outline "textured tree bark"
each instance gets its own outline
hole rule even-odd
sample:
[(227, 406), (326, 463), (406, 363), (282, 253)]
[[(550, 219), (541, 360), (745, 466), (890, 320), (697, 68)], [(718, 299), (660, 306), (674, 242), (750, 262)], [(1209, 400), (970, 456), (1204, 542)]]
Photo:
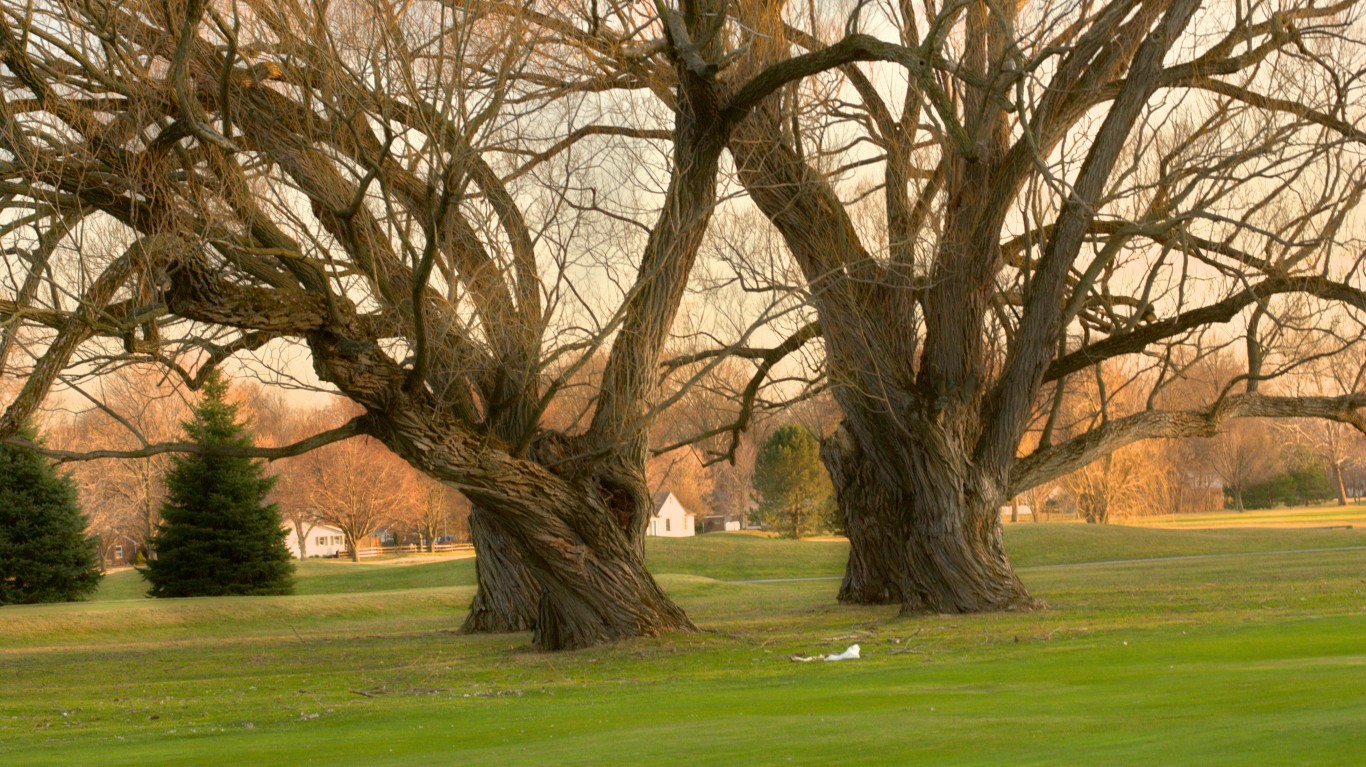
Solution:
[(821, 454), (835, 489), (837, 502), (844, 516), (851, 547), (845, 574), (838, 596), (840, 602), (846, 604), (900, 604), (903, 600), (903, 585), (909, 566), (905, 559), (908, 551), (901, 515), (904, 511), (888, 484), (881, 482), (849, 433), (842, 427), (823, 442)]
[(503, 526), (515, 540), (529, 570), (541, 588), (532, 644), (543, 650), (577, 649), (629, 638), (696, 629), (683, 611), (669, 599), (646, 569), (641, 538), (649, 501), (641, 478), (639, 495), (593, 480), (571, 483), (582, 488), (566, 496), (548, 497), (530, 513), (509, 514)]
[(468, 615), (461, 629), (461, 633), (505, 633), (527, 631), (533, 628), (538, 608), (540, 589), (512, 543), (486, 511), (475, 505), (471, 510), (469, 524), (476, 553), (477, 590)]
[[(533, 641), (541, 649), (575, 649), (628, 638), (696, 629), (683, 611), (670, 600), (645, 568), (644, 536), (652, 506), (644, 472), (644, 443), (621, 446), (620, 452), (569, 471), (563, 478), (571, 490), (568, 496), (547, 507), (568, 525), (572, 532), (541, 539), (546, 525), (537, 522), (529, 531), (531, 538), (523, 547), (529, 568), (542, 588)], [(566, 547), (566, 539), (579, 543)]]
[(937, 613), (962, 613), (1031, 608), (1036, 604), (1014, 572), (1003, 546), (999, 513), (997, 505), (952, 498), (931, 500), (928, 493), (920, 497), (927, 501), (914, 503), (910, 521), (908, 583), (902, 604), (902, 614)]
[(576, 579), (545, 580), (532, 642), (539, 648), (549, 650), (577, 649), (634, 637), (651, 636), (678, 631), (694, 631), (695, 627), (680, 608), (671, 601), (644, 568), (644, 561), (631, 555), (614, 558), (599, 556), (595, 566), (581, 570)]
[[(488, 513), (508, 545), (492, 547), (499, 552), (515, 551), (541, 592), (532, 643), (542, 651), (576, 649), (629, 638), (696, 629), (681, 609), (669, 599), (646, 570), (642, 541), (650, 506), (643, 468), (643, 445), (627, 446), (619, 452), (594, 450), (582, 442), (552, 434), (532, 447), (530, 459), (486, 448), (483, 438), (459, 426), (446, 412), (422, 406), (426, 395), (394, 392), (390, 386), (386, 412), (366, 414), (362, 426), (404, 459), (437, 478), (457, 485), (476, 508)], [(339, 362), (329, 370), (343, 380), (360, 381)]]
[[(963, 427), (908, 418), (894, 428), (886, 417), (868, 414), (861, 424), (858, 415), (850, 416), (831, 444), (845, 443), (841, 460), (834, 462), (841, 477), (855, 479), (844, 483), (841, 499), (851, 501), (845, 512), (859, 519), (858, 525), (850, 521), (851, 555), (840, 597), (845, 602), (872, 603), (900, 602), (903, 614), (978, 612), (1029, 608), (1036, 604), (1014, 571), (1004, 549), (999, 508), (1002, 497), (1001, 483), (981, 473), (955, 436)], [(867, 434), (861, 441), (853, 435)]]

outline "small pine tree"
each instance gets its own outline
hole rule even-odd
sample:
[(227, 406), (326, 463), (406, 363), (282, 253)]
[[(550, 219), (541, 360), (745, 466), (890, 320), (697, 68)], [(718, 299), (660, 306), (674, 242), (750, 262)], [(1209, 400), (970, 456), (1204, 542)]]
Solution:
[(752, 483), (759, 496), (759, 507), (750, 517), (768, 529), (788, 537), (801, 537), (837, 525), (832, 483), (819, 455), (819, 442), (808, 428), (790, 423), (778, 429), (766, 440), (756, 457)]
[[(33, 449), (0, 443), (0, 604), (26, 604), (80, 600), (96, 589), (102, 576), (95, 539), (86, 536), (87, 521), (78, 504), (75, 486), (68, 476), (59, 475), (48, 461)], [(33, 432), (26, 428), (20, 435), (33, 440)]]
[[(265, 475), (263, 463), (252, 459), (206, 454), (192, 454), (174, 459), (166, 476), (167, 492), (160, 523), (151, 543), (155, 556), (142, 571), (153, 597), (290, 594), (293, 587), (293, 561), (284, 541), (286, 534), (277, 505), (265, 501), (275, 479)], [(226, 400), (228, 383), (216, 373), (204, 385), (202, 399), (184, 428), (192, 442), (205, 446), (250, 446), (253, 438), (237, 417), (237, 407)]]

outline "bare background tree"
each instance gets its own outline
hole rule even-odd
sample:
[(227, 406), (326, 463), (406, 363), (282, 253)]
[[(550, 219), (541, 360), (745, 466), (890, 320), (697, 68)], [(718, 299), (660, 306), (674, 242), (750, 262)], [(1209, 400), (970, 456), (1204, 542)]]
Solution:
[(1202, 450), (1203, 463), (1207, 470), (1217, 477), (1231, 496), (1238, 512), (1244, 512), (1243, 496), (1246, 490), (1253, 485), (1268, 479), (1282, 468), (1280, 443), (1272, 429), (1265, 424), (1250, 422), (1240, 422), (1232, 425), (1223, 433), (1207, 441)]
[[(1346, 424), (1334, 421), (1312, 420), (1297, 420), (1288, 424), (1289, 438), (1295, 442), (1304, 445), (1325, 464), (1340, 506), (1348, 503), (1347, 476), (1366, 459), (1366, 443), (1361, 432)], [(1331, 345), (1328, 354), (1312, 354), (1312, 361), (1288, 384), (1298, 391), (1311, 395), (1340, 396), (1366, 389), (1366, 343), (1358, 341), (1339, 353), (1333, 354)]]
[(448, 538), (452, 541), (469, 542), (468, 522), (470, 511), (469, 502), (456, 490), (419, 474), (413, 476), (413, 498), (401, 506), (395, 520), (398, 526), (404, 528), (417, 536), (419, 546), (431, 554), (441, 539)]
[[(150, 365), (127, 366), (101, 377), (94, 387), (82, 391), (99, 405), (70, 420), (55, 422), (48, 439), (53, 447), (75, 451), (91, 445), (132, 449), (182, 439), (182, 422), (188, 418), (193, 400), (163, 372)], [(170, 464), (169, 453), (137, 458), (109, 458), (77, 464), (73, 472), (84, 508), (91, 517), (92, 531), (99, 534), (106, 559), (114, 545), (125, 544), (129, 558), (139, 553), (150, 559), (156, 556), (149, 542), (158, 525), (165, 494), (164, 476)]]

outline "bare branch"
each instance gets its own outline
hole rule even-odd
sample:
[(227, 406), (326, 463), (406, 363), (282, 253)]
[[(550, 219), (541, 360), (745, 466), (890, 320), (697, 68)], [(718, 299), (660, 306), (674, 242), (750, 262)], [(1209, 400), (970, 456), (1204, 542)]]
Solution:
[(298, 456), (323, 446), (365, 434), (363, 427), (364, 417), (356, 417), (339, 427), (322, 432), (281, 447), (268, 447), (225, 445), (206, 445), (182, 442), (149, 444), (141, 448), (126, 450), (107, 449), (83, 451), (63, 450), (54, 449), (16, 437), (5, 439), (6, 443), (27, 448), (60, 462), (81, 462), (112, 458), (121, 459), (145, 458), (166, 454), (191, 454), (274, 460)]
[(1010, 478), (1010, 493), (1018, 493), (1076, 470), (1124, 446), (1146, 439), (1162, 438), (1209, 437), (1216, 435), (1230, 420), (1242, 418), (1316, 418), (1348, 424), (1366, 434), (1366, 392), (1333, 397), (1287, 397), (1250, 393), (1227, 397), (1216, 407), (1203, 411), (1179, 411), (1151, 410), (1117, 419), (1066, 442), (1039, 450), (1017, 462)]

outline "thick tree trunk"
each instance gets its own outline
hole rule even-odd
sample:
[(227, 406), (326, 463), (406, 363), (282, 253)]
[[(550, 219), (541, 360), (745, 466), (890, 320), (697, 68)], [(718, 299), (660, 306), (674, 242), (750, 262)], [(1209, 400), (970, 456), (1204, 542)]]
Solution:
[[(529, 452), (532, 458), (517, 458), (495, 450), (479, 451), (476, 440), (459, 428), (443, 428), (441, 413), (431, 413), (421, 420), (404, 415), (373, 418), (373, 432), (400, 456), (437, 478), (457, 483), (475, 507), (486, 513), (508, 544), (477, 551), (486, 568), (496, 552), (515, 551), (541, 592), (532, 642), (540, 650), (576, 649), (631, 638), (696, 629), (686, 616), (665, 594), (645, 568), (643, 535), (651, 504), (644, 478), (644, 447), (604, 455), (570, 439), (551, 434)], [(462, 467), (478, 464), (477, 475)], [(488, 588), (486, 601), (496, 593)]]
[[(434, 478), (459, 488), (474, 506), (488, 513), (541, 590), (532, 643), (540, 650), (576, 649), (619, 640), (696, 629), (681, 609), (671, 601), (645, 569), (643, 538), (651, 503), (644, 476), (646, 449), (642, 438), (636, 443), (598, 442), (544, 431), (522, 456), (502, 449), (429, 401), (424, 390), (410, 392), (394, 384), (396, 369), (368, 352), (355, 358), (333, 354), (321, 371), (357, 401), (372, 400), (384, 410), (371, 407), (360, 421), (361, 430), (384, 443), (394, 453)], [(329, 354), (323, 339), (314, 339), (315, 359)]]
[(871, 437), (855, 441), (850, 430), (843, 439), (831, 438), (831, 445), (844, 443), (844, 450), (830, 449), (832, 474), (840, 474), (841, 502), (849, 504), (851, 554), (841, 601), (886, 602), (892, 596), (901, 604), (903, 614), (975, 612), (1027, 608), (1036, 604), (1014, 572), (1003, 547), (999, 491), (985, 479), (940, 426), (923, 424), (891, 429), (883, 418), (874, 430), (861, 429)]
[(679, 631), (694, 631), (695, 627), (680, 608), (669, 599), (645, 570), (643, 561), (631, 561), (629, 557), (584, 571), (581, 582), (555, 581), (544, 586), (533, 637), (534, 645), (543, 650), (578, 649), (619, 640)]
[[(634, 451), (629, 448), (563, 476), (569, 493), (558, 498), (547, 497), (541, 513), (555, 516), (553, 521), (542, 517), (516, 531), (526, 563), (542, 590), (532, 642), (540, 649), (575, 649), (629, 638), (696, 629), (683, 611), (667, 597), (645, 566), (644, 535), (652, 505), (644, 476), (644, 444)], [(520, 524), (521, 518), (515, 515), (508, 518)]]
[[(488, 564), (514, 552), (540, 592), (533, 627), (533, 646), (546, 651), (578, 649), (625, 639), (696, 629), (683, 612), (667, 596), (646, 570), (637, 519), (643, 520), (649, 497), (642, 490), (638, 505), (632, 492), (630, 498), (591, 479), (557, 480), (543, 475), (508, 479), (495, 495), (470, 489), (471, 501), (497, 520), (495, 527), (506, 540), (507, 546), (487, 546), (476, 555), (484, 564), (481, 575), (488, 576)], [(481, 581), (484, 604), (509, 599), (506, 579), (494, 587), (486, 576)], [(498, 614), (480, 610), (470, 620), (482, 620)], [(526, 604), (509, 602), (499, 609), (503, 619), (512, 607)], [(517, 616), (519, 623), (507, 625), (526, 625), (524, 616)]]
[(476, 555), (477, 590), (468, 615), (461, 629), (461, 633), (505, 633), (531, 630), (535, 623), (539, 600), (539, 588), (509, 538), (497, 526), (496, 519), (477, 505), (471, 509), (469, 524)]
[(909, 567), (902, 522), (904, 507), (895, 496), (890, 485), (878, 481), (864, 455), (846, 429), (842, 426), (822, 443), (821, 455), (836, 492), (836, 499), (845, 518), (846, 532), (850, 542), (850, 552), (845, 574), (838, 596), (839, 602), (847, 604), (900, 604), (903, 600), (902, 584)]
[(952, 498), (932, 500), (932, 494), (926, 493), (914, 504), (909, 525), (908, 583), (902, 605), (903, 614), (934, 613), (964, 613), (1029, 608), (1036, 604), (1016, 575), (1004, 550), (998, 506), (993, 503), (968, 503)]
[(505, 516), (501, 526), (515, 539), (525, 563), (541, 590), (533, 637), (534, 646), (544, 650), (577, 649), (629, 638), (696, 629), (681, 609), (668, 598), (646, 569), (640, 537), (634, 531), (635, 511), (615, 508), (624, 498), (611, 490), (598, 495), (586, 487), (569, 497), (548, 497), (529, 514), (519, 513)]

